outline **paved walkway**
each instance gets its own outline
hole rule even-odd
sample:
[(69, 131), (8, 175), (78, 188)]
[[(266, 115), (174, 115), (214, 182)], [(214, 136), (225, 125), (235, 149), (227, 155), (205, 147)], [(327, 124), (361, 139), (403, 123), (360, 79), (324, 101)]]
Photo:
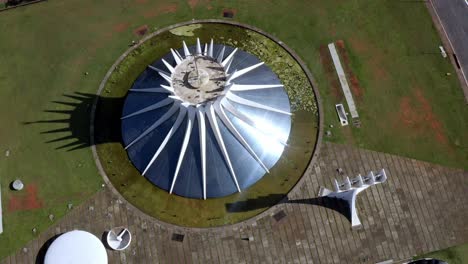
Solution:
[[(280, 220), (278, 215), (269, 215), (249, 225), (244, 224), (236, 228), (228, 227), (214, 231), (193, 232), (160, 225), (150, 218), (136, 213), (114, 197), (110, 190), (104, 189), (87, 202), (73, 210), (56, 225), (26, 245), (27, 251), (22, 250), (4, 260), (3, 264), (22, 263), (34, 263), (39, 252), (43, 254), (46, 241), (55, 235), (74, 229), (88, 230), (100, 237), (105, 230), (118, 225), (128, 226), (134, 236), (131, 246), (123, 252), (108, 251), (109, 263), (323, 263), (372, 263), (389, 259), (400, 260), (419, 254), (456, 245), (468, 241), (468, 226), (465, 221), (468, 216), (468, 172), (392, 155), (359, 149), (353, 147), (328, 143), (324, 143), (317, 164), (307, 169), (305, 181), (297, 193), (290, 196), (290, 202), (276, 206), (275, 213), (282, 211), (287, 215)], [(386, 169), (389, 178), (386, 183), (370, 187), (357, 198), (358, 209), (363, 228), (359, 230), (351, 230), (349, 221), (336, 211), (312, 204), (321, 204), (314, 198), (321, 184), (331, 189), (332, 178), (338, 177), (336, 170), (339, 166), (351, 177), (358, 173), (364, 174), (371, 170)], [(183, 243), (171, 240), (173, 233), (186, 234)], [(246, 239), (252, 235), (253, 241)]]

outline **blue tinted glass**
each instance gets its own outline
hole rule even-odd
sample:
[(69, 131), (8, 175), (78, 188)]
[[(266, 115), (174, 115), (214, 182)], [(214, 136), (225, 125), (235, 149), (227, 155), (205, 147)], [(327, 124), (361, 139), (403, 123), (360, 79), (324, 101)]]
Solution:
[[(221, 147), (216, 138), (216, 132), (205, 113), (206, 149), (206, 198), (212, 198), (226, 196), (238, 191), (234, 178), (236, 178), (240, 189), (246, 189), (267, 174), (265, 170), (249, 151), (250, 148), (268, 169), (276, 163), (284, 150), (284, 145), (280, 141), (287, 141), (291, 127), (291, 119), (289, 115), (242, 104), (220, 96), (215, 100), (228, 100), (234, 111), (223, 108), (227, 117), (248, 146), (242, 144), (220, 117), (220, 112), (216, 111), (215, 118), (235, 175), (231, 173)], [(172, 102), (165, 106), (130, 117), (122, 119), (122, 135), (124, 147), (135, 141), (127, 150), (130, 160), (141, 173), (148, 167), (144, 176), (155, 185), (167, 191), (171, 188), (189, 121), (187, 113), (177, 129), (173, 127), (181, 110), (179, 105), (169, 118), (143, 137), (136, 139), (170, 111), (174, 103)], [(172, 192), (181, 196), (193, 198), (203, 198), (203, 181), (200, 136), (200, 120), (195, 117), (192, 121), (192, 130), (190, 131), (188, 144)], [(290, 113), (289, 97), (281, 86), (276, 88), (260, 89), (245, 91), (229, 91), (241, 98)], [(172, 93), (138, 92), (129, 91), (125, 101), (122, 115), (123, 117), (166, 100)], [(138, 77), (131, 89), (158, 88), (162, 85), (171, 85), (158, 74), (158, 70), (166, 72), (171, 75), (162, 60), (157, 60)], [(282, 84), (269, 67), (263, 65), (231, 81), (236, 84), (251, 85)], [(230, 74), (261, 62), (258, 58), (239, 49), (235, 54), (228, 72)], [(155, 160), (148, 166), (157, 151), (171, 130), (174, 132)], [(175, 68), (176, 63), (171, 53), (162, 57)], [(214, 59), (221, 52), (222, 45), (214, 45)], [(224, 59), (235, 49), (225, 45)], [(192, 46), (188, 48), (193, 54), (196, 48)], [(179, 54), (183, 55), (183, 49), (178, 49)]]

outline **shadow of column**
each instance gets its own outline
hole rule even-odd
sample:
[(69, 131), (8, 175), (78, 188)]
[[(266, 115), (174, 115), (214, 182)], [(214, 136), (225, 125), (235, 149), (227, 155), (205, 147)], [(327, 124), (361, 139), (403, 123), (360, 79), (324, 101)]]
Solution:
[(296, 199), (292, 200), (288, 199), (285, 194), (271, 194), (267, 196), (261, 196), (257, 198), (253, 199), (249, 199), (232, 203), (228, 203), (225, 205), (226, 211), (231, 213), (240, 212), (244, 212), (270, 207), (276, 204), (281, 203), (302, 204), (319, 206), (336, 211), (337, 212), (342, 215), (351, 223), (351, 212), (349, 209), (348, 202), (344, 200), (340, 199), (325, 197), (319, 197), (304, 199)]
[[(69, 151), (85, 148), (91, 146), (90, 133), (90, 113), (93, 102), (98, 97), (97, 111), (98, 115), (95, 121), (95, 126), (99, 126), (98, 122), (106, 119), (106, 126), (112, 126), (112, 130), (106, 129), (107, 133), (101, 133), (95, 135), (95, 145), (110, 142), (121, 142), (120, 123), (120, 119), (124, 98), (110, 98), (99, 96), (92, 94), (77, 92), (73, 94), (63, 94), (64, 99), (59, 101), (52, 101), (52, 103), (60, 105), (62, 107), (67, 107), (70, 109), (62, 110), (48, 109), (43, 111), (46, 113), (52, 113), (57, 115), (57, 119), (40, 120), (23, 122), (24, 125), (37, 125), (45, 128), (45, 130), (39, 133), (46, 135), (54, 135), (57, 137), (44, 143), (51, 144), (58, 144), (57, 150), (63, 149)], [(110, 131), (114, 131), (114, 133), (108, 133)]]
[(36, 256), (35, 264), (43, 264), (44, 262), (46, 253), (53, 241), (58, 238), (61, 234), (57, 234), (46, 241), (41, 247), (38, 252)]

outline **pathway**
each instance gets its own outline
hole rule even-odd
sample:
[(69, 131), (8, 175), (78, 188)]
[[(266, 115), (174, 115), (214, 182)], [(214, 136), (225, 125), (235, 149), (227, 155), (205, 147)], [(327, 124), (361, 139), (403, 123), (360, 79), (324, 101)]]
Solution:
[[(57, 234), (75, 229), (87, 230), (101, 237), (103, 232), (111, 227), (121, 225), (128, 226), (134, 236), (131, 246), (123, 252), (108, 251), (109, 263), (285, 263), (373, 263), (389, 259), (400, 260), (419, 254), (445, 248), (468, 241), (468, 226), (465, 221), (468, 216), (468, 172), (392, 155), (365, 150), (343, 145), (324, 143), (317, 164), (308, 168), (303, 184), (296, 193), (290, 195), (290, 200), (303, 199), (297, 203), (287, 203), (276, 206), (274, 215), (268, 215), (251, 224), (197, 232), (160, 225), (150, 218), (136, 213), (118, 200), (107, 187), (82, 205), (75, 208), (57, 224), (26, 245), (27, 253), (22, 250), (4, 260), (1, 264), (34, 263), (37, 253), (47, 240)], [(387, 182), (369, 188), (358, 197), (358, 212), (364, 228), (352, 231), (348, 220), (337, 212), (320, 206), (307, 204), (307, 198), (315, 197), (320, 185), (332, 188), (332, 178), (340, 178), (335, 170), (339, 167), (351, 176), (385, 168), (388, 176)], [(171, 240), (173, 233), (186, 234), (182, 243)], [(247, 237), (253, 237), (253, 241), (248, 241)]]

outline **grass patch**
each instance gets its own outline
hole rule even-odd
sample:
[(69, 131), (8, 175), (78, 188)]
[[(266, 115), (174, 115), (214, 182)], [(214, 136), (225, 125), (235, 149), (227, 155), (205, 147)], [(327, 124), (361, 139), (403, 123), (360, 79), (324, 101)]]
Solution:
[(442, 260), (448, 263), (453, 264), (459, 264), (468, 263), (468, 244), (464, 244), (452, 247), (446, 249), (433, 252), (412, 258), (415, 260), (423, 258), (432, 258)]
[[(66, 115), (46, 112), (42, 110), (68, 110), (74, 107), (52, 103), (52, 101), (74, 101), (62, 95), (78, 92), (95, 93), (103, 77), (112, 64), (128, 47), (132, 40), (139, 39), (132, 30), (147, 24), (150, 31), (194, 18), (222, 18), (223, 9), (236, 10), (234, 19), (256, 26), (276, 36), (297, 52), (307, 64), (317, 81), (323, 100), (326, 125), (334, 124), (332, 141), (349, 142), (363, 147), (456, 167), (468, 168), (468, 111), (452, 65), (438, 54), (437, 48), (440, 41), (423, 2), (360, 0), (222, 1), (201, 2), (191, 7), (186, 1), (80, 0), (57, 1), (51, 0), (6, 11), (0, 14), (0, 118), (2, 125), (0, 132), (0, 173), (5, 231), (0, 237), (0, 259), (12, 253), (34, 237), (31, 230), (36, 225), (39, 233), (52, 224), (46, 216), (50, 213), (56, 214), (58, 220), (66, 211), (66, 205), (71, 199), (76, 205), (98, 190), (101, 180), (94, 165), (89, 148), (73, 151), (55, 150), (62, 142), (44, 143), (68, 135), (66, 131), (61, 134), (41, 134), (41, 132), (68, 127), (68, 123), (41, 123), (25, 126), (23, 122), (54, 119), (67, 119)], [(321, 46), (342, 39), (350, 55), (350, 64), (363, 89), (363, 101), (356, 104), (364, 125), (361, 129), (339, 129), (329, 82), (320, 59), (319, 51)], [(428, 102), (447, 139), (447, 144), (438, 142), (432, 128), (420, 129), (418, 124), (407, 127), (394, 127), (393, 120), (397, 119), (402, 100), (407, 100), (416, 113), (422, 113), (424, 102), (418, 100), (418, 88)], [(43, 200), (43, 208), (33, 210), (9, 212), (6, 208), (13, 194), (8, 188), (9, 182), (19, 177), (27, 184), (38, 184), (38, 196)], [(87, 131), (88, 115), (84, 104), (81, 118), (82, 130)], [(4, 151), (11, 150), (10, 156), (5, 158)], [(72, 192), (83, 196), (70, 198)], [(71, 143), (75, 139), (71, 138), (62, 143)], [(446, 72), (452, 73), (451, 77), (444, 76)]]
[[(316, 75), (319, 80), (319, 87), (324, 100), (325, 120), (335, 128), (328, 128), (335, 135), (328, 140), (343, 143), (354, 144), (360, 147), (414, 158), (453, 167), (468, 168), (468, 149), (466, 143), (468, 139), (468, 112), (453, 67), (447, 59), (443, 59), (437, 50), (440, 41), (423, 4), (403, 4), (397, 1), (375, 2), (351, 1), (346, 4), (347, 12), (355, 14), (353, 21), (359, 25), (359, 31), (350, 31), (346, 28), (331, 41), (344, 40), (345, 48), (348, 54), (348, 61), (341, 54), (342, 64), (348, 65), (358, 79), (362, 94), (353, 93), (362, 124), (361, 128), (349, 127), (343, 128), (339, 125), (334, 107), (335, 103), (345, 103), (344, 98), (338, 98), (332, 94), (333, 89), (338, 89), (341, 93), (341, 86), (332, 80), (322, 80), (320, 74)], [(335, 28), (345, 28), (342, 24), (350, 22), (337, 20), (335, 24)], [(352, 77), (348, 74), (348, 83)]]

